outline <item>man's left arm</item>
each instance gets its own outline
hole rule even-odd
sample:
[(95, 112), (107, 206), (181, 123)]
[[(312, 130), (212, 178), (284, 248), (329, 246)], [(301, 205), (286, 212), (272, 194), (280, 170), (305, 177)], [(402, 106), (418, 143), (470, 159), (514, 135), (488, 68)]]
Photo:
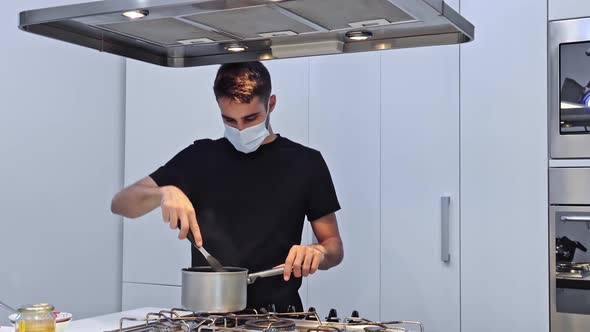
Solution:
[(310, 274), (314, 273), (319, 269), (326, 270), (339, 264), (343, 258), (343, 244), (339, 232), (335, 213), (330, 213), (311, 222), (312, 229), (318, 241), (318, 244), (303, 246), (296, 245), (292, 247), (285, 262), (284, 280), (289, 280), (291, 273), (296, 277), (306, 277)]

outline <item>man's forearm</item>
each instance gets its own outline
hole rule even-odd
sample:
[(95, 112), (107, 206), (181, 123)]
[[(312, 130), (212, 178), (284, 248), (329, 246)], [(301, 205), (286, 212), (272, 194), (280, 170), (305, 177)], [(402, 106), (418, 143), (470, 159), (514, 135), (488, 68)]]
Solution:
[(141, 185), (133, 185), (124, 189), (113, 198), (111, 206), (111, 211), (116, 214), (118, 214), (128, 218), (137, 218), (151, 211), (160, 205), (162, 195), (159, 187), (153, 187)]
[(325, 240), (319, 244), (321, 251), (323, 248), (324, 254), (324, 261), (320, 264), (319, 269), (326, 270), (339, 264), (343, 259), (343, 248), (342, 241), (338, 238), (330, 238)]

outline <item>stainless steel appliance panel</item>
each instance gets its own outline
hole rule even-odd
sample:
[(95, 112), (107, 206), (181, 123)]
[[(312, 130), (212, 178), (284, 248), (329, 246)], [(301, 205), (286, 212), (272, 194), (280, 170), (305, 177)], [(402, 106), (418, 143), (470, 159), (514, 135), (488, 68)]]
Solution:
[[(551, 328), (551, 332), (580, 332), (590, 330), (590, 276), (586, 273), (578, 275), (574, 272), (578, 267), (587, 265), (590, 261), (590, 250), (583, 250), (590, 247), (590, 168), (554, 168), (549, 170), (549, 199), (550, 203), (549, 212), (549, 269)], [(574, 253), (571, 271), (562, 267), (568, 262), (557, 262), (556, 241), (565, 238), (582, 245), (580, 250), (574, 249)], [(560, 269), (556, 268), (560, 264)]]
[(590, 158), (590, 18), (583, 18), (569, 20), (553, 21), (549, 23), (548, 57), (549, 61), (549, 124), (550, 152), (551, 158)]
[[(586, 222), (569, 223), (561, 220), (564, 218), (571, 217), (586, 217), (590, 218), (590, 206), (552, 206), (550, 209), (550, 227), (549, 231), (550, 235), (550, 288), (551, 332), (584, 332), (590, 330), (590, 295), (590, 289), (572, 288), (567, 288), (557, 287), (558, 278), (556, 276), (555, 243), (554, 238), (565, 233), (580, 233), (581, 228), (586, 229), (582, 233), (586, 238), (590, 232), (587, 228)], [(578, 285), (583, 282), (590, 284), (590, 280), (578, 281)]]
[(551, 205), (590, 205), (590, 168), (551, 168), (549, 171), (549, 201)]

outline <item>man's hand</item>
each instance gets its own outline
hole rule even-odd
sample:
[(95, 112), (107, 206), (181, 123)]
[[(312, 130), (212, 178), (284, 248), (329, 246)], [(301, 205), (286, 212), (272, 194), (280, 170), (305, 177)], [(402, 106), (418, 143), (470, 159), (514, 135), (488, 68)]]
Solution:
[(290, 280), (291, 273), (298, 278), (307, 276), (316, 272), (323, 261), (325, 260), (326, 250), (322, 245), (312, 245), (306, 246), (294, 245), (290, 250), (285, 262), (284, 279), (286, 281)]
[(195, 210), (192, 204), (186, 195), (178, 188), (174, 186), (166, 186), (160, 187), (161, 197), (161, 204), (160, 202), (163, 220), (168, 223), (171, 229), (176, 229), (178, 226), (178, 222), (180, 222), (180, 228), (179, 239), (186, 239), (189, 229), (193, 234), (197, 246), (202, 246), (202, 238), (199, 227), (197, 222)]

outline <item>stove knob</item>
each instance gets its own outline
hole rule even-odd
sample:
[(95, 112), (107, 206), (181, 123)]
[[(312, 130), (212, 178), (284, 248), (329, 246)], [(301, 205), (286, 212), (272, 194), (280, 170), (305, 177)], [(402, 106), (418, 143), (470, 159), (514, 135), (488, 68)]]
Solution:
[(265, 308), (260, 308), (259, 311), (261, 314), (268, 314), (268, 310)]
[(359, 312), (356, 310), (354, 310), (351, 315), (352, 318), (360, 318)]
[(289, 313), (294, 313), (298, 311), (296, 309), (295, 306), (291, 305), (289, 305), (287, 309), (288, 314)]
[(326, 317), (326, 321), (329, 322), (339, 322), (340, 320), (338, 317), (336, 309), (330, 309), (328, 316)]
[[(313, 315), (309, 315), (304, 319), (307, 320), (316, 320), (315, 316)], [(308, 312), (311, 313), (316, 313), (316, 309), (313, 307), (309, 307)]]
[(272, 313), (276, 313), (276, 311), (277, 313), (275, 304), (271, 304), (267, 306), (267, 308), (268, 312)]

